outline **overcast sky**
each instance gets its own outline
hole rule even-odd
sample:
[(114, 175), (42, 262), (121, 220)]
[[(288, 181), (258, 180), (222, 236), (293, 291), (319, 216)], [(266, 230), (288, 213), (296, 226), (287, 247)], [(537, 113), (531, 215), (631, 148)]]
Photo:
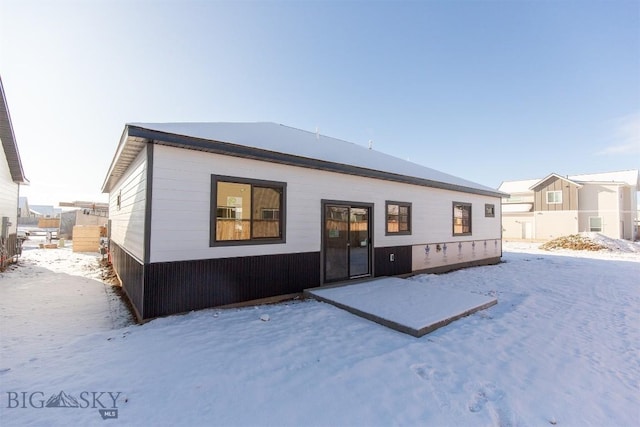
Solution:
[(31, 184), (20, 191), (35, 205), (77, 200), (106, 201), (100, 190), (126, 122), (232, 121), (237, 122), (272, 121), (365, 145), (372, 139), (374, 149), (495, 188), (504, 180), (541, 178), (553, 172), (566, 175), (640, 168), (640, 1), (424, 1), (420, 2), (294, 1), (62, 1), (0, 0), (0, 71), (25, 172)]

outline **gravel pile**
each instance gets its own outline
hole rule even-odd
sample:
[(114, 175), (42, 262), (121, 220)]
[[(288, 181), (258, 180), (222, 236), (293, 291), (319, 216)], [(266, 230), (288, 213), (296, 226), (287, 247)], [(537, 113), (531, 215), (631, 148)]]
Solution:
[(591, 238), (577, 234), (560, 237), (550, 241), (540, 246), (540, 249), (547, 250), (562, 249), (595, 251), (608, 250), (609, 248), (592, 240)]

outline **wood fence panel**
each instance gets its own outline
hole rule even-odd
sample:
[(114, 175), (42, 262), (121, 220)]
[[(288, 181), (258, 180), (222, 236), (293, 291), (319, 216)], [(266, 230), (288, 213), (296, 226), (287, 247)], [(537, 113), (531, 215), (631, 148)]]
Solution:
[(98, 252), (100, 244), (100, 237), (104, 235), (105, 233), (104, 227), (100, 226), (73, 226), (73, 252)]

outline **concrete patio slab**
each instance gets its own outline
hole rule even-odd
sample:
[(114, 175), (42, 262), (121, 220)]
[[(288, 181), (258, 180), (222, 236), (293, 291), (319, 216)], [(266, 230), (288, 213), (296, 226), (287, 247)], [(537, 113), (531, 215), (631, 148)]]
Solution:
[(415, 281), (391, 277), (384, 277), (363, 282), (330, 287), (323, 287), (304, 290), (307, 295), (393, 329), (416, 337), (420, 337), (463, 317), (497, 304), (496, 298), (471, 293)]

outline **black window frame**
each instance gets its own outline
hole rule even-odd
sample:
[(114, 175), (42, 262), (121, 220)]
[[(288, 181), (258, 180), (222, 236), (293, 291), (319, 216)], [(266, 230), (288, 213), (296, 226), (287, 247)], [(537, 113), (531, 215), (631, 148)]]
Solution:
[[(210, 247), (276, 244), (282, 244), (286, 243), (286, 195), (287, 183), (285, 182), (221, 175), (211, 174), (210, 227)], [(279, 221), (279, 237), (253, 237), (253, 223), (254, 217), (253, 208), (250, 214), (250, 238), (243, 240), (216, 240), (217, 212), (218, 212), (217, 199), (218, 183), (242, 184), (251, 186), (251, 202), (253, 205), (253, 187), (268, 188), (274, 189), (280, 192)]]
[[(473, 223), (472, 218), (472, 203), (462, 202), (458, 202), (454, 201), (452, 204), (452, 236), (472, 236), (472, 227)], [(456, 233), (455, 228), (456, 230), (455, 217), (456, 219), (455, 213), (458, 206), (462, 206), (468, 208), (469, 212), (468, 219), (469, 224), (468, 227), (469, 232), (464, 232)]]
[(485, 217), (491, 217), (491, 218), (495, 217), (495, 204), (485, 204)]
[[(412, 203), (408, 202), (390, 201), (385, 201), (385, 235), (412, 235)], [(397, 231), (389, 231), (389, 216), (388, 209), (390, 205), (397, 205), (399, 212), (401, 207), (405, 207), (408, 209), (407, 220), (407, 224), (408, 230), (400, 230), (400, 226)], [(400, 224), (400, 213), (398, 213), (398, 224)]]

